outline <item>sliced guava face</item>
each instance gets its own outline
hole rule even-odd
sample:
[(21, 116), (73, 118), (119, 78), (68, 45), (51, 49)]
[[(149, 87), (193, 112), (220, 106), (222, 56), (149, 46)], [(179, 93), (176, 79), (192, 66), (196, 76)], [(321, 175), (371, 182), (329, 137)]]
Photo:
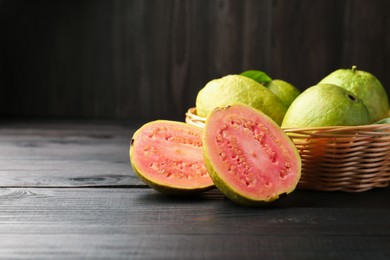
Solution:
[(151, 187), (160, 192), (170, 194), (179, 194), (177, 195), (198, 193), (215, 187), (208, 173), (203, 160), (202, 129), (197, 127), (180, 122), (165, 120), (158, 120), (147, 123), (137, 130), (133, 136), (129, 150), (131, 164), (138, 177)]
[(301, 175), (301, 161), (300, 156), (294, 144), (281, 128), (270, 118), (262, 112), (243, 104), (233, 104), (224, 108), (218, 108), (212, 111), (207, 118), (203, 138), (204, 156), (207, 169), (217, 188), (233, 201), (244, 206), (254, 206), (263, 205), (291, 192), (296, 188)]

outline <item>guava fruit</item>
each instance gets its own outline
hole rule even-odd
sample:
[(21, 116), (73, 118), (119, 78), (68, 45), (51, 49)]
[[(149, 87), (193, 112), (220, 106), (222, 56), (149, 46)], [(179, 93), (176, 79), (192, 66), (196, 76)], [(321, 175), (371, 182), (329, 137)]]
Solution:
[(338, 86), (329, 84), (318, 84), (307, 89), (293, 101), (286, 113), (281, 126), (285, 128), (321, 127), (326, 126), (350, 126), (370, 124), (371, 118), (367, 108), (363, 101), (347, 90)]
[(320, 81), (319, 84), (333, 84), (341, 87), (351, 92), (358, 97), (364, 102), (367, 107), (371, 117), (371, 123), (375, 122), (388, 116), (389, 106), (389, 102), (388, 97), (386, 91), (381, 83), (375, 76), (368, 72), (362, 70), (358, 70), (355, 65), (350, 69), (339, 69), (331, 73)]
[(281, 123), (287, 108), (275, 94), (261, 84), (250, 78), (240, 75), (228, 75), (220, 78), (212, 80), (205, 85), (198, 93), (196, 100), (196, 111), (198, 116), (205, 117), (216, 107), (224, 107), (234, 103), (242, 103), (250, 106), (263, 112), (273, 119), (277, 124)]
[(273, 79), (264, 72), (259, 70), (248, 70), (239, 74), (247, 77), (252, 79), (260, 83), (266, 87), (274, 93), (281, 100), (284, 105), (288, 108), (292, 102), (300, 93), (298, 89), (290, 83), (280, 79)]
[(281, 128), (269, 117), (262, 112), (244, 104), (233, 104), (223, 108), (216, 108), (207, 116), (203, 138), (204, 160), (209, 173), (216, 187), (235, 203), (244, 206), (262, 206), (292, 192), (296, 187), (301, 175), (301, 163), (300, 156), (294, 144)]
[(191, 125), (180, 122), (165, 120), (157, 120), (145, 124), (136, 131), (132, 138), (129, 152), (131, 164), (137, 176), (148, 185), (154, 189), (163, 193), (180, 195), (200, 193), (214, 187), (213, 182), (208, 173), (203, 158), (203, 152), (202, 137), (203, 133), (202, 129)]
[(275, 95), (279, 97), (283, 104), (288, 108), (295, 99), (299, 96), (301, 92), (294, 86), (288, 82), (279, 79), (275, 79), (265, 84), (266, 87), (272, 91)]

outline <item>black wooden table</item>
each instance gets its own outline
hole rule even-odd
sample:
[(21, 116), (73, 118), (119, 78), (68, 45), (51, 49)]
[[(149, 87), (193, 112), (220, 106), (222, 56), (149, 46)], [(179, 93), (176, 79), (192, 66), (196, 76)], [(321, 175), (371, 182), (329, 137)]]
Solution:
[(236, 205), (226, 198), (216, 189), (195, 197), (179, 198), (164, 196), (147, 187), (136, 178), (129, 164), (128, 152), (130, 139), (134, 131), (140, 124), (109, 122), (75, 122), (63, 121), (27, 122), (7, 121), (0, 124), (0, 259), (61, 259), (65, 258), (74, 259), (390, 259), (390, 188), (376, 189), (361, 193), (324, 192), (299, 190), (266, 208), (244, 208)]

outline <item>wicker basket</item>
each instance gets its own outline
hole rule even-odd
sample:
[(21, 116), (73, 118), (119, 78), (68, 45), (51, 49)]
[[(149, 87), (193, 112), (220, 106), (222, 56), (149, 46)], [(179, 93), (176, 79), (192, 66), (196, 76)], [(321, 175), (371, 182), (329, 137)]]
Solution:
[[(304, 189), (310, 189), (328, 191), (360, 192), (379, 187), (388, 187), (390, 180), (390, 124), (376, 124), (378, 125), (324, 127), (284, 129), (287, 134), (294, 142), (301, 156), (302, 162), (302, 175), (297, 188)], [(201, 127), (204, 127), (205, 119), (196, 115), (196, 108), (190, 108), (186, 114), (186, 123)]]

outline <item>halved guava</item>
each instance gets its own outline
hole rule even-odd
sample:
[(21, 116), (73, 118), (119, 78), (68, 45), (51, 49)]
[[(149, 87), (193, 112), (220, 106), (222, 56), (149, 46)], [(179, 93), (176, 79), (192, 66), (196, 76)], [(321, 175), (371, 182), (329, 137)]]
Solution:
[(203, 158), (202, 135), (203, 133), (202, 129), (197, 127), (180, 122), (165, 120), (157, 120), (145, 124), (135, 132), (131, 141), (129, 154), (131, 164), (137, 176), (148, 185), (158, 191), (169, 194), (189, 194), (198, 193), (213, 188), (214, 186), (205, 166)]
[(227, 107), (214, 109), (206, 119), (203, 141), (205, 163), (209, 173), (216, 187), (234, 202), (244, 206), (258, 206), (275, 200), (293, 191), (296, 187), (301, 175), (301, 161), (300, 156), (294, 144), (281, 128), (270, 118), (262, 112), (243, 104), (233, 104)]

